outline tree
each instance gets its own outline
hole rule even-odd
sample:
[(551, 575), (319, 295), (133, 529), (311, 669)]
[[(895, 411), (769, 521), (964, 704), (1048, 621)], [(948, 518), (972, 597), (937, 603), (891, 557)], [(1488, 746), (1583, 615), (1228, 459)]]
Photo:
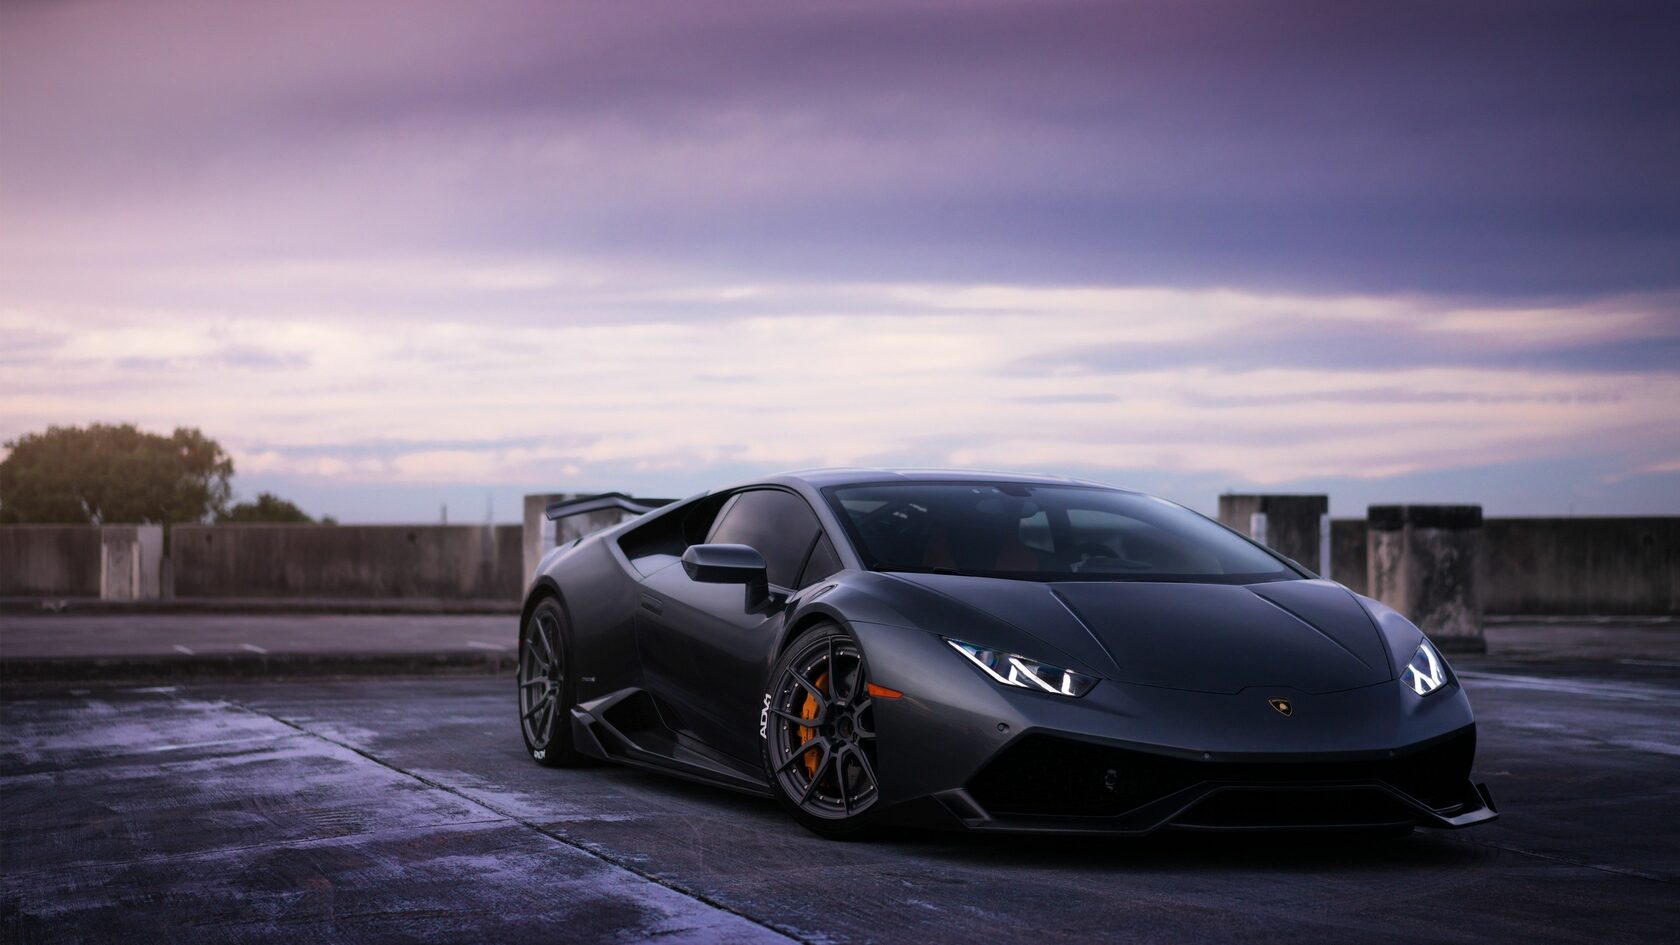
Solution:
[[(254, 502), (243, 502), (236, 504), (217, 516), (217, 523), (314, 523), (314, 519), (293, 503), (268, 492), (261, 492)], [(323, 523), (332, 524), (330, 518)]]
[(232, 461), (217, 442), (193, 428), (178, 428), (169, 436), (143, 432), (132, 425), (93, 424), (87, 427), (49, 427), (45, 433), (29, 433), (5, 444), (10, 453), (0, 464), (0, 523), (124, 523), (167, 524), (209, 521), (224, 511), (231, 494)]

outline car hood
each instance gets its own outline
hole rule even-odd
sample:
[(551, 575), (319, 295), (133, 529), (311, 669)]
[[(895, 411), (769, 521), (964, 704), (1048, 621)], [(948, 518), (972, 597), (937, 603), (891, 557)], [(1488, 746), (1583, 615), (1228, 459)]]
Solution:
[[(1226, 694), (1257, 686), (1285, 687), (1308, 693), (1335, 692), (1394, 679), (1387, 647), (1375, 623), (1350, 591), (1329, 581), (1292, 580), (1249, 585), (1130, 582), (1034, 582), (935, 574), (898, 574), (901, 579), (1010, 624), (1101, 675), (1127, 683)], [(1056, 652), (1021, 655), (1054, 660)]]

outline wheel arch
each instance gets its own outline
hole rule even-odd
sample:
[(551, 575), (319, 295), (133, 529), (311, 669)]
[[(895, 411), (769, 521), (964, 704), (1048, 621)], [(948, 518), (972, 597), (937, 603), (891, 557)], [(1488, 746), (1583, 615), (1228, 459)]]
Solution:
[[(865, 742), (855, 740), (849, 729), (825, 724), (824, 739), (844, 739), (846, 747), (835, 747), (839, 741), (825, 741), (822, 758), (801, 792), (799, 784), (788, 782), (799, 774), (782, 775), (803, 749), (789, 749), (786, 728), (778, 728), (775, 735), (764, 728), (776, 699), (784, 700), (775, 711), (784, 716), (792, 710), (785, 702), (787, 689), (792, 688), (794, 698), (801, 694), (790, 684), (784, 688), (778, 670), (797, 674), (795, 659), (820, 650), (825, 636), (829, 640), (827, 672), (838, 673), (834, 645), (835, 638), (845, 636), (849, 648), (863, 659), (858, 671), (867, 680), (867, 658), (850, 622), (838, 607), (810, 605), (799, 609), (786, 620), (772, 655), (773, 662), (767, 679), (759, 730), (767, 783), (780, 805), (809, 830), (833, 840), (864, 836), (876, 823), (873, 812), (879, 806), (883, 788), (873, 750), (865, 749)], [(828, 799), (829, 813), (814, 812), (803, 807), (825, 772), (830, 772), (831, 785), (838, 785), (840, 801)], [(855, 704), (847, 701), (843, 710), (853, 726), (863, 727), (862, 713), (870, 701), (866, 698)], [(854, 796), (864, 789), (858, 778), (867, 778), (870, 793), (864, 807), (854, 810)], [(860, 760), (847, 774), (847, 753), (854, 751)], [(842, 631), (835, 636), (812, 631), (827, 625)], [(836, 804), (844, 806), (844, 818), (836, 818)], [(807, 637), (812, 637), (810, 646), (795, 645)], [(831, 700), (838, 695), (832, 685), (829, 690)], [(816, 720), (805, 726), (815, 732)], [(811, 803), (822, 806), (820, 794)]]
[(823, 605), (814, 605), (796, 615), (794, 619), (785, 624), (780, 637), (770, 656), (770, 664), (774, 665), (794, 642), (817, 625), (825, 623), (835, 623), (850, 632), (849, 621), (838, 611)]
[[(829, 579), (809, 592), (809, 596), (784, 623), (779, 636), (768, 654), (766, 669), (767, 673), (794, 642), (814, 625), (825, 621), (837, 624), (864, 647), (857, 625), (906, 626), (906, 619), (890, 599), (883, 599), (880, 582), (867, 580), (875, 575), (848, 572)], [(895, 586), (888, 585), (888, 590), (896, 590)], [(865, 647), (865, 659), (869, 655)]]
[(523, 633), (523, 629), (530, 620), (535, 610), (544, 600), (554, 599), (562, 610), (568, 627), (571, 621), (571, 616), (565, 597), (556, 581), (547, 575), (542, 575), (535, 582), (525, 599), (520, 617), (518, 633)]

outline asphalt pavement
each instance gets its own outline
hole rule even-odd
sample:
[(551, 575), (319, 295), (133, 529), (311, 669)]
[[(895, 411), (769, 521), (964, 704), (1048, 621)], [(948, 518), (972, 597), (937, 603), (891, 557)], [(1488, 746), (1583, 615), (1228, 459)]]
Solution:
[(1557, 641), (1520, 659), (1457, 662), (1481, 721), (1478, 777), (1490, 784), (1503, 816), (1484, 828), (1372, 843), (1296, 835), (1210, 836), (1167, 832), (1141, 841), (1057, 841), (902, 832), (859, 843), (829, 843), (803, 832), (770, 803), (619, 767), (545, 770), (524, 757), (516, 727), (509, 676), (205, 682), (175, 686), (8, 685), (0, 702), (0, 926), (5, 942), (741, 941), (969, 943), (1071, 941), (1646, 942), (1672, 940), (1680, 918), (1680, 675), (1669, 658), (1570, 651)]

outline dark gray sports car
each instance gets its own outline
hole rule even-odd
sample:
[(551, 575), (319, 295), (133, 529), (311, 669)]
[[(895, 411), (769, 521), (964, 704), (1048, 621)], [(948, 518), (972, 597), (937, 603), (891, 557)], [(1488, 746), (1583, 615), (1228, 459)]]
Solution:
[(1401, 834), (1415, 826), (1462, 827), (1496, 817), (1487, 789), (1469, 780), (1476, 736), (1470, 706), (1446, 661), (1408, 620), (1191, 511), (1155, 497), (1076, 480), (946, 471), (827, 470), (783, 475), (660, 505), (615, 494), (550, 507), (550, 518), (616, 507), (641, 515), (557, 548), (544, 558), (530, 587), (521, 622), (517, 702), (526, 748), (539, 763), (564, 766), (587, 755), (776, 798), (804, 825), (825, 836), (849, 836), (872, 824), (907, 824), (993, 831), (1141, 834), (1159, 829), (1346, 828)]

